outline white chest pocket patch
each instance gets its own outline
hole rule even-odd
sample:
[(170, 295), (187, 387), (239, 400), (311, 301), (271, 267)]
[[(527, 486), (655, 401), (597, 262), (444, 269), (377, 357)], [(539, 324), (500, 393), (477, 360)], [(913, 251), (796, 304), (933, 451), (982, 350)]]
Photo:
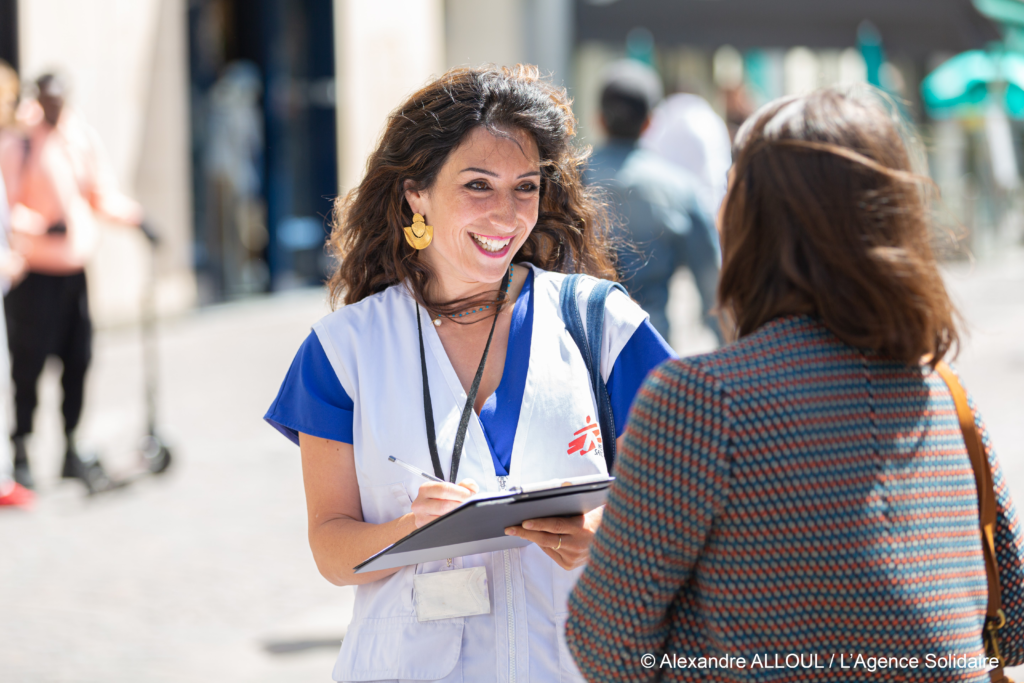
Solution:
[(414, 601), (419, 622), (491, 613), (491, 608), (485, 567), (474, 567), (467, 569), (444, 571), (415, 575), (414, 580)]

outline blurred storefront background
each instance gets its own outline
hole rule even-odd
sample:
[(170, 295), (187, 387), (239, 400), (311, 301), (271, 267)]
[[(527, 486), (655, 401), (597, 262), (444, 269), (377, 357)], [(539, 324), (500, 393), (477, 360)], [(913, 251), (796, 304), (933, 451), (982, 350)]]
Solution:
[(978, 85), (965, 73), (964, 94), (947, 106), (921, 95), (926, 77), (961, 53), (1004, 54), (1021, 48), (1014, 36), (1024, 24), (1024, 4), (1016, 0), (673, 0), (89, 0), (0, 0), (0, 57), (14, 64), (27, 84), (45, 70), (59, 69), (71, 79), (70, 103), (100, 132), (124, 188), (141, 200), (165, 239), (153, 264), (144, 241), (130, 231), (109, 228), (91, 270), (97, 320), (108, 325), (132, 320), (138, 313), (138, 293), (151, 272), (157, 273), (160, 309), (165, 312), (321, 282), (330, 264), (323, 248), (334, 198), (354, 185), (392, 107), (431, 76), (458, 64), (534, 62), (571, 90), (585, 144), (602, 143), (596, 115), (600, 74), (607, 63), (627, 55), (650, 63), (660, 72), (667, 92), (700, 93), (733, 128), (758, 105), (774, 97), (839, 83), (872, 82), (896, 96), (927, 147), (929, 170), (943, 192), (942, 223), (965, 233), (964, 243), (981, 260), (1021, 240), (1022, 209), (1020, 184), (1021, 114), (1001, 104), (1015, 85), (1012, 77), (1000, 74)]
[(337, 176), (335, 51), (331, 0), (193, 0), (188, 5), (188, 26), (195, 244), (195, 261), (201, 301), (210, 301), (318, 282), (325, 267), (323, 249), (326, 221), (338, 189)]

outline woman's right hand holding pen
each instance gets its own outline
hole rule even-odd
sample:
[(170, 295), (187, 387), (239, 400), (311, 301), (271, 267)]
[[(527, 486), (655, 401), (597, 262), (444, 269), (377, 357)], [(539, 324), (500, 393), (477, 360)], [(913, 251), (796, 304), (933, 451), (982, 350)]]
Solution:
[(416, 527), (419, 528), (456, 508), (480, 490), (478, 485), (473, 479), (465, 479), (456, 484), (445, 482), (428, 482), (420, 486), (418, 494), (412, 505), (412, 512), (414, 516)]

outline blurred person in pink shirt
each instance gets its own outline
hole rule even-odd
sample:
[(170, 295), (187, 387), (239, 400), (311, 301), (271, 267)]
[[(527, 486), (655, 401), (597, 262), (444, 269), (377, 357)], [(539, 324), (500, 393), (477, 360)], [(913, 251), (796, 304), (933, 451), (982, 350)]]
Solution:
[(0, 144), (0, 169), (6, 182), (10, 206), (11, 246), (24, 257), (29, 274), (6, 295), (5, 305), (15, 393), (16, 423), (13, 435), (16, 479), (25, 486), (32, 486), (25, 440), (32, 431), (33, 414), (37, 403), (36, 384), (48, 356), (57, 356), (62, 362), (63, 412), (67, 448), (61, 477), (82, 479), (91, 494), (112, 487), (97, 458), (78, 451), (74, 437), (82, 409), (85, 376), (91, 357), (92, 326), (88, 306), (85, 266), (95, 249), (99, 238), (98, 218), (132, 226), (142, 226), (142, 207), (120, 192), (97, 133), (65, 105), (67, 86), (61, 77), (49, 73), (37, 79), (38, 100), (26, 104), (19, 113), (27, 132), (23, 144)]
[[(5, 184), (0, 173), (0, 290), (6, 293), (14, 282), (21, 279), (25, 272), (25, 262), (21, 256), (11, 250), (9, 245), (10, 217)], [(5, 62), (0, 59), (0, 146), (9, 140), (15, 143), (21, 140), (15, 125), (15, 114), (20, 92), (20, 82), (16, 72)], [(30, 507), (34, 501), (34, 495), (13, 477), (11, 450), (6, 439), (0, 437), (0, 507)], [(0, 433), (9, 430), (10, 371), (9, 356), (0, 352)], [(5, 343), (7, 337), (4, 316), (0, 313), (0, 342)]]

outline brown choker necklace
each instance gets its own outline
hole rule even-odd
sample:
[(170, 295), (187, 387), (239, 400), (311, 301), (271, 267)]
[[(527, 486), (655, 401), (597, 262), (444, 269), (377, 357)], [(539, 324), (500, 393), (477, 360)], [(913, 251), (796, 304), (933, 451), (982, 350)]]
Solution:
[[(461, 313), (443, 316), (452, 319), (460, 318), (474, 313), (481, 312), (490, 308), (489, 304), (465, 311)], [(510, 265), (508, 276), (501, 290), (502, 293), (507, 293), (511, 285), (513, 277), (513, 266)], [(432, 320), (434, 326), (440, 326), (442, 322), (442, 316), (439, 315)]]

